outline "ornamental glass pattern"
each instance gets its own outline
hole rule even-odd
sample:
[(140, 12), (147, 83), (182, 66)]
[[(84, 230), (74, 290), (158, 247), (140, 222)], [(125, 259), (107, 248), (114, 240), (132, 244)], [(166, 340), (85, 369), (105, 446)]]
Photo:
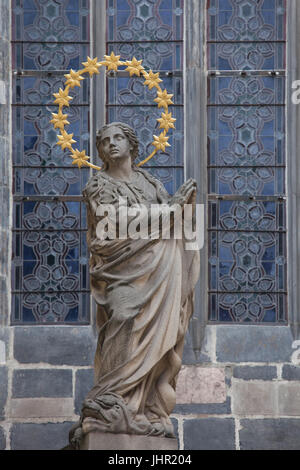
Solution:
[(285, 0), (209, 0), (207, 14), (208, 104), (208, 120), (209, 254), (209, 320), (213, 322), (264, 323), (283, 323), (287, 322), (286, 293), (286, 262), (285, 113), (286, 8)]
[[(55, 130), (50, 122), (52, 112), (57, 112), (57, 107), (53, 105), (53, 94), (63, 88), (64, 76), (71, 68), (77, 70), (89, 54), (90, 47), (89, 26), (89, 0), (12, 0), (12, 31), (13, 91), (12, 95), (13, 121), (13, 188), (14, 202), (13, 225), (13, 267), (12, 278), (13, 306), (12, 322), (33, 324), (70, 323), (89, 323), (89, 313), (88, 254), (86, 244), (86, 215), (81, 193), (89, 177), (89, 170), (73, 168), (67, 151), (56, 145), (59, 129)], [(80, 90), (69, 92), (74, 98), (68, 110), (69, 129), (80, 148), (89, 153), (89, 81), (85, 79)]]
[[(183, 0), (107, 0), (107, 49), (106, 54), (113, 52), (121, 56), (119, 60), (130, 60), (134, 57), (139, 60), (143, 60), (142, 64), (147, 71), (159, 72), (163, 81), (162, 86), (169, 93), (173, 94), (174, 105), (170, 105), (169, 111), (176, 120), (175, 124), (176, 130), (172, 130), (168, 133), (170, 146), (163, 152), (159, 152), (143, 166), (164, 184), (170, 194), (174, 193), (183, 181), (183, 85), (182, 81), (183, 59)], [(156, 96), (156, 88), (150, 90), (143, 85), (143, 78), (129, 77), (128, 72), (124, 73), (121, 66), (120, 71), (108, 74), (107, 85), (107, 122), (118, 121), (125, 122), (135, 129), (140, 142), (140, 153), (137, 162), (141, 161), (151, 154), (154, 148), (151, 144), (153, 137), (159, 126), (157, 119), (161, 117), (161, 111), (153, 101)]]

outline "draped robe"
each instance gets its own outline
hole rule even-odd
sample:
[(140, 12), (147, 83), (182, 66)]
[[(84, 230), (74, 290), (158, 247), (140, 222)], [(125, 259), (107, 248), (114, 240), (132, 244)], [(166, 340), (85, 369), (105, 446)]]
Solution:
[(101, 171), (89, 181), (84, 191), (88, 217), (88, 244), (91, 255), (90, 264), (91, 290), (97, 305), (98, 342), (95, 357), (95, 385), (87, 396), (83, 406), (83, 415), (86, 432), (96, 429), (106, 432), (173, 436), (173, 428), (169, 416), (175, 404), (175, 393), (176, 379), (180, 369), (185, 334), (193, 309), (193, 295), (199, 272), (199, 251), (185, 251), (184, 239), (126, 239), (102, 240), (97, 237), (96, 226), (100, 218), (95, 215), (100, 204), (118, 204), (120, 197), (126, 198), (129, 206), (143, 203), (168, 204), (171, 198), (161, 183), (146, 171), (133, 167), (133, 181), (129, 183), (114, 179)]

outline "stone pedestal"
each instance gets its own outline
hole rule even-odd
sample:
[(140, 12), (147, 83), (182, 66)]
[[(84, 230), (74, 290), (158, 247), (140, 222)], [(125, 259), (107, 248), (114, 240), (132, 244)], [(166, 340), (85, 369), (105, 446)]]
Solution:
[(97, 430), (97, 421), (92, 418), (86, 418), (83, 423), (83, 427), (84, 437), (81, 443), (80, 450), (171, 450), (169, 451), (178, 450), (178, 446), (177, 439), (172, 438), (127, 434), (121, 434), (108, 433)]
[(104, 433), (95, 431), (89, 433), (84, 436), (80, 449), (81, 450), (171, 450), (169, 451), (178, 450), (177, 440), (173, 438), (158, 437), (122, 434)]

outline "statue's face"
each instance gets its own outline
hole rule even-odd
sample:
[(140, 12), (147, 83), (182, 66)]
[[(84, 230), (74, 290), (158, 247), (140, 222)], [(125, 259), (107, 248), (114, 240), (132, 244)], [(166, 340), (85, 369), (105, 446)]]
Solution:
[(131, 147), (129, 141), (121, 129), (115, 126), (111, 126), (104, 131), (102, 135), (101, 144), (101, 148), (104, 158), (109, 161), (116, 160), (126, 158), (131, 158)]

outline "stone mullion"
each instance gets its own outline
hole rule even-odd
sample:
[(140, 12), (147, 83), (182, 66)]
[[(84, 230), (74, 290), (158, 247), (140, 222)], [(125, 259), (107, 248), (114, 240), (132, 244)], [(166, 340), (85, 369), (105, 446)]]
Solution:
[[(206, 59), (204, 52), (206, 29), (206, 1), (191, 0), (185, 3), (185, 68), (184, 72), (185, 80), (184, 110), (185, 118), (184, 134), (185, 138), (185, 179), (192, 178), (196, 179), (198, 188), (197, 203), (205, 205), (204, 216), (204, 227), (207, 227), (207, 168), (207, 133), (206, 124), (207, 120), (206, 111), (207, 98)], [(208, 281), (207, 270), (207, 231), (204, 229), (204, 242), (203, 247), (200, 251), (200, 275), (195, 290), (195, 300), (194, 313), (190, 329), (192, 348), (195, 354), (199, 355), (204, 338), (208, 306), (207, 285)]]
[(300, 50), (299, 46), (300, 38), (300, 5), (298, 0), (289, 0), (288, 21), (288, 61), (287, 66), (288, 70), (287, 83), (287, 182), (288, 201), (287, 206), (288, 238), (288, 302), (289, 322), (294, 340), (300, 340), (300, 233), (299, 229), (300, 223), (300, 165), (298, 149), (300, 148), (300, 105), (292, 104), (291, 97), (293, 91), (292, 84), (295, 80), (300, 80)]

